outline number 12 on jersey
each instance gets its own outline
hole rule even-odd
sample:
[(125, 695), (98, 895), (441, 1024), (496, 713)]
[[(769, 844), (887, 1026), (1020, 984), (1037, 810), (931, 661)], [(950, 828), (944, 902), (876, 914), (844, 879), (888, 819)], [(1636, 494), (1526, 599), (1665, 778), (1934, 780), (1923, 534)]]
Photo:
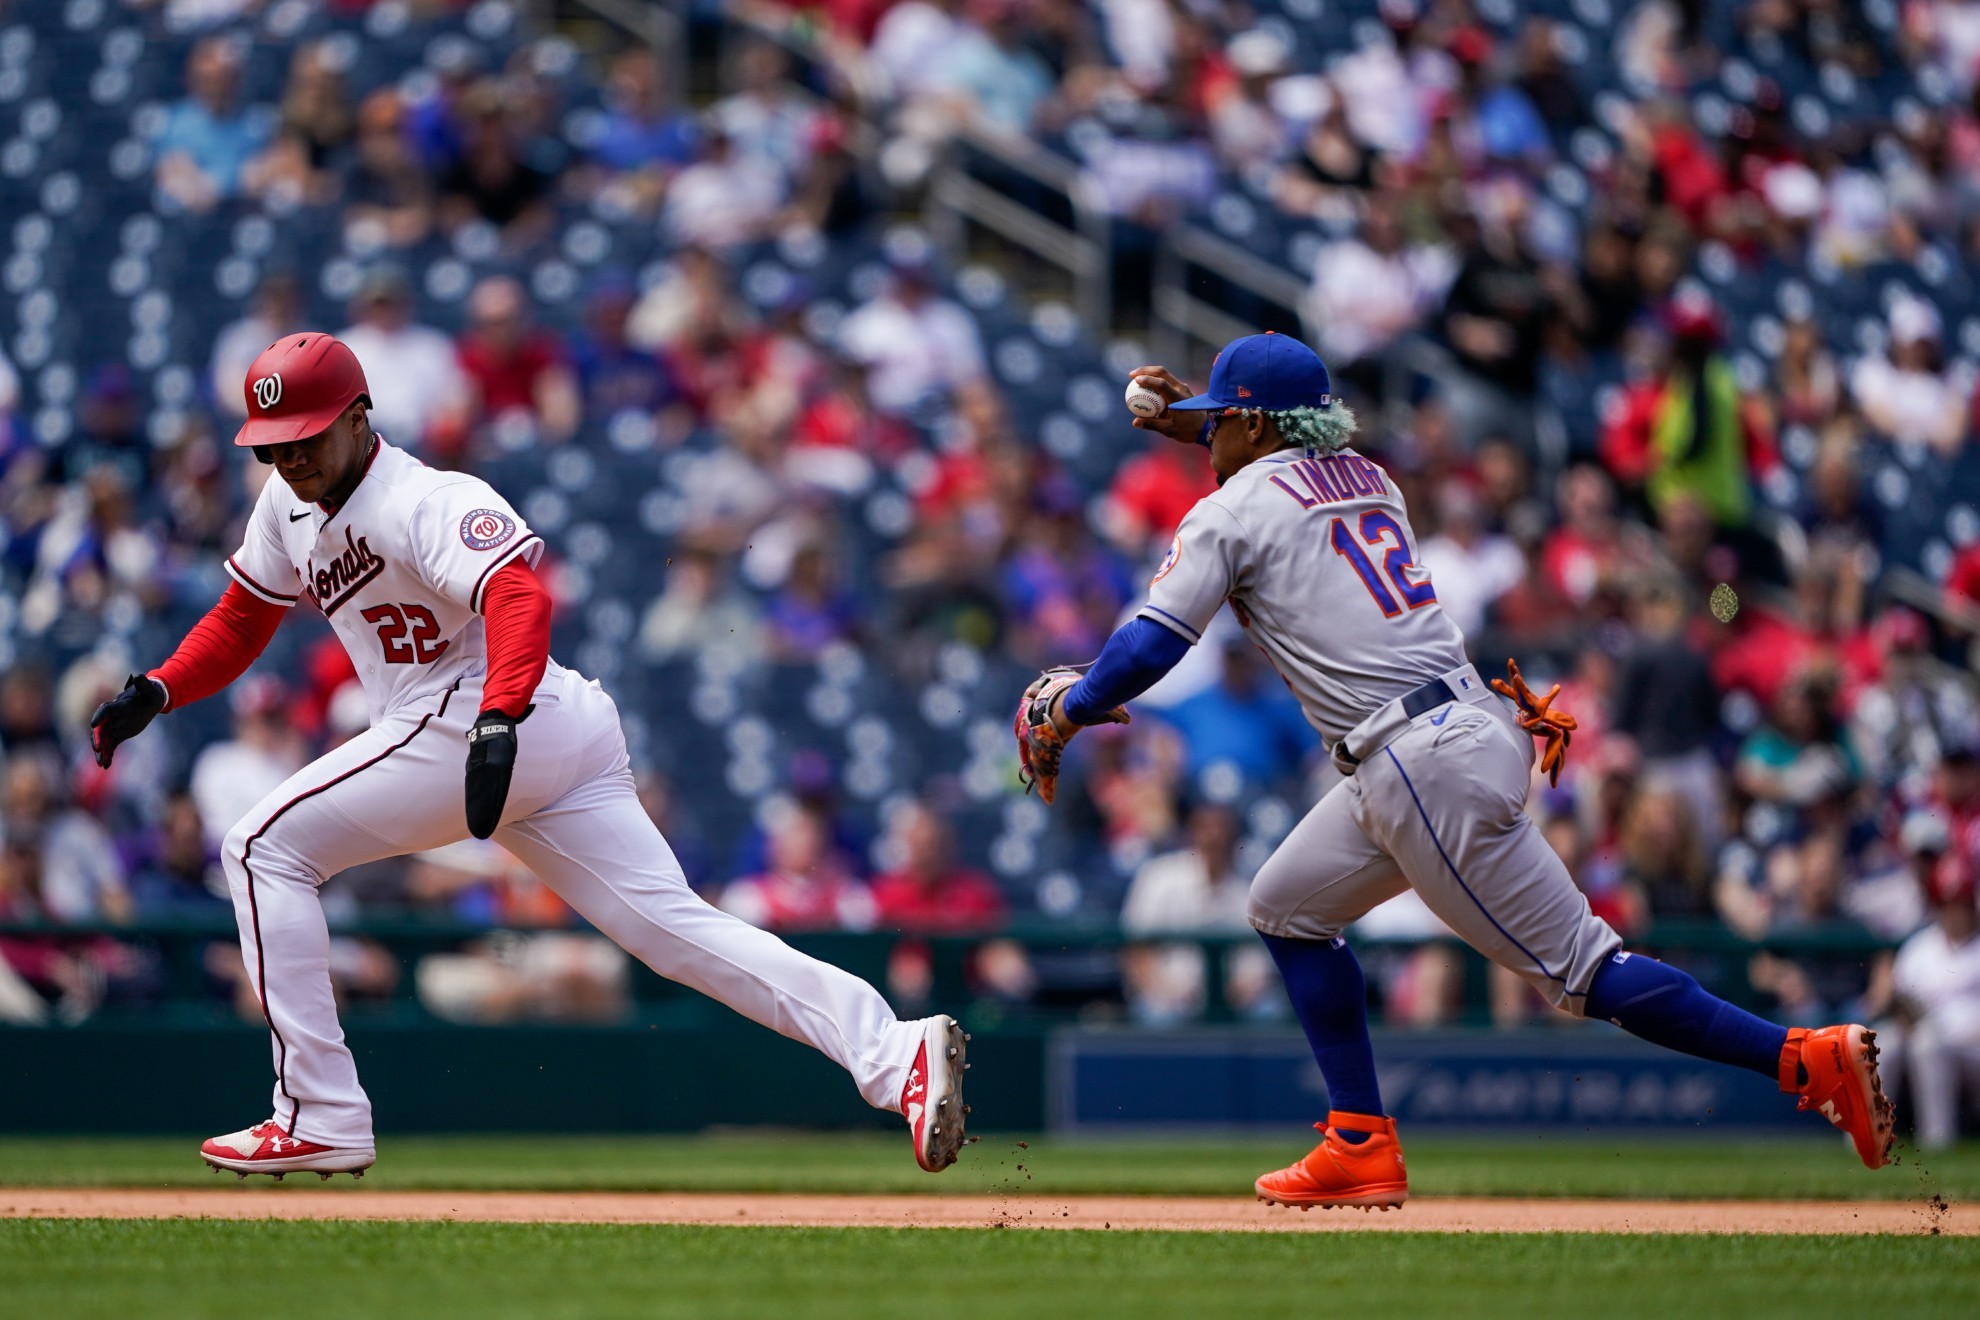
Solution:
[[(1423, 570), (1413, 563), (1413, 553), (1399, 524), (1386, 512), (1375, 510), (1364, 513), (1359, 520), (1359, 539), (1349, 527), (1346, 518), (1334, 517), (1328, 532), (1333, 549), (1350, 563), (1385, 616), (1394, 617), (1403, 612), (1404, 603), (1410, 611), (1437, 600), (1428, 576), (1412, 581), (1411, 573), (1422, 574)], [(1380, 571), (1371, 558), (1371, 552), (1383, 553)]]

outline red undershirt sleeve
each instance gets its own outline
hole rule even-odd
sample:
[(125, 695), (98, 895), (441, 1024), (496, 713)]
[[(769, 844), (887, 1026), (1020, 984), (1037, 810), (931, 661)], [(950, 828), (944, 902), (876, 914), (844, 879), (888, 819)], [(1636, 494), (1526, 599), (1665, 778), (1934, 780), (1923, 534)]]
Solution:
[(482, 593), (482, 609), (485, 621), (487, 668), (481, 709), (520, 718), (530, 703), (548, 664), (551, 626), (551, 600), (530, 566), (519, 557), (504, 566), (489, 579)]
[(265, 649), (287, 611), (287, 607), (266, 602), (236, 583), (229, 585), (219, 602), (192, 628), (170, 658), (147, 675), (163, 685), (167, 694), (166, 711), (178, 709), (218, 692), (240, 676)]

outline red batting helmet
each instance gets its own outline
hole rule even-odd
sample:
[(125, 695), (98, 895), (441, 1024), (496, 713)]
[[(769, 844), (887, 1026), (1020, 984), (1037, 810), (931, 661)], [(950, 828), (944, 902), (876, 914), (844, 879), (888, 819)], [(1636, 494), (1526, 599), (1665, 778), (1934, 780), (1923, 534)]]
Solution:
[(235, 445), (256, 448), (258, 458), (268, 446), (302, 440), (327, 430), (358, 398), (371, 406), (364, 373), (353, 351), (333, 336), (318, 332), (305, 332), (284, 337), (262, 352), (250, 367), (243, 384), (248, 419), (236, 435)]

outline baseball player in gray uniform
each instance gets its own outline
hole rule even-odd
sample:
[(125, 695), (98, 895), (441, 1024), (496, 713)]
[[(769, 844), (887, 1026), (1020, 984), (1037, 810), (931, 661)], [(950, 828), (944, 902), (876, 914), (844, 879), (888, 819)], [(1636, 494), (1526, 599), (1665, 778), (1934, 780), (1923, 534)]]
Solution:
[(1225, 604), (1290, 687), (1347, 779), (1312, 808), (1257, 873), (1248, 914), (1275, 958), (1330, 1092), (1323, 1142), (1301, 1161), (1256, 1180), (1261, 1199), (1294, 1206), (1401, 1206), (1408, 1182), (1393, 1119), (1384, 1115), (1367, 1029), (1363, 975), (1341, 932), (1365, 912), (1408, 887), (1471, 946), (1520, 975), (1566, 1012), (1603, 1018), (1667, 1048), (1758, 1070), (1849, 1134), (1863, 1162), (1874, 1169), (1887, 1161), (1893, 1120), (1877, 1074), (1874, 1034), (1857, 1025), (1786, 1030), (1713, 997), (1682, 971), (1621, 949), (1621, 938), (1596, 915), (1524, 809), (1539, 734), (1547, 740), (1541, 767), (1557, 776), (1574, 721), (1528, 689), (1516, 670), (1489, 684), (1465, 658), (1463, 639), (1420, 564), (1403, 497), (1378, 465), (1349, 448), (1355, 419), (1333, 395), (1326, 366), (1300, 341), (1271, 333), (1240, 338), (1221, 350), (1202, 394), (1153, 365), (1134, 373), (1136, 383), (1162, 396), (1164, 410), (1134, 425), (1205, 446), (1220, 487), (1187, 514), (1138, 614), (1116, 632), (1090, 667), (1049, 671), (1028, 688), (1015, 721), (1023, 760), (1049, 803), (1064, 744), (1084, 724), (1127, 721), (1125, 706), (1184, 656)]

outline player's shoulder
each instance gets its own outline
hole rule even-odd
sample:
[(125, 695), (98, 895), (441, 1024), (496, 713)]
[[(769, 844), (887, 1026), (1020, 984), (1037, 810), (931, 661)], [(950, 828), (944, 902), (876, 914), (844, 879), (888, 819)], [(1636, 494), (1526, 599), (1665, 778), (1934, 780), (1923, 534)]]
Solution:
[(486, 480), (471, 474), (432, 468), (400, 450), (386, 477), (391, 487), (390, 515), (413, 539), (426, 543), (447, 544), (456, 538), (471, 551), (484, 551), (498, 548), (528, 533), (519, 516)]
[(1228, 484), (1199, 498), (1182, 519), (1177, 533), (1185, 538), (1209, 535), (1226, 539), (1244, 534), (1244, 524), (1237, 511), (1238, 507)]
[(390, 490), (396, 502), (403, 502), (409, 509), (432, 503), (450, 506), (459, 502), (486, 502), (497, 497), (492, 487), (482, 478), (469, 473), (431, 467), (412, 454), (381, 441), (379, 455), (368, 477)]

